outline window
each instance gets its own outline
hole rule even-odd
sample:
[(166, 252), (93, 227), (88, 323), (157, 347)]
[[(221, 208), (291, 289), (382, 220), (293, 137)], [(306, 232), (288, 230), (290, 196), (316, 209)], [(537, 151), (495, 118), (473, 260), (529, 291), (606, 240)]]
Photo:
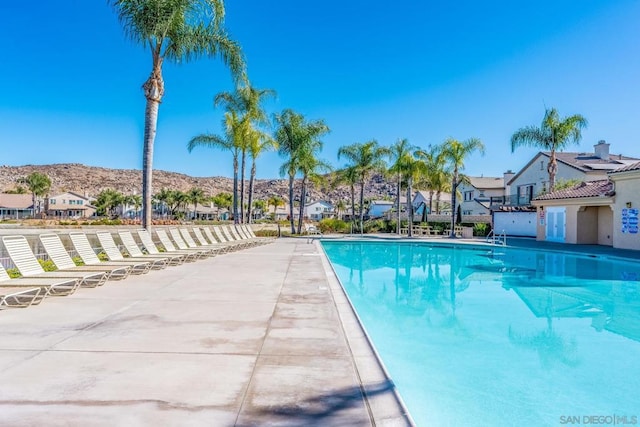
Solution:
[(473, 200), (473, 191), (466, 191), (464, 194), (464, 201), (469, 201)]
[(542, 159), (540, 162), (540, 170), (544, 170), (544, 162)]
[(56, 204), (56, 200), (54, 199), (50, 199), (49, 202), (51, 204)]

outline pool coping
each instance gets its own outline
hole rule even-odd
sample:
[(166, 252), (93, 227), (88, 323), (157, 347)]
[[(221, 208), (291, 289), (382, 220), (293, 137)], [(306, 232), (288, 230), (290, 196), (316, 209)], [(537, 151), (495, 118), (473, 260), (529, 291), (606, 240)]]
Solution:
[[(319, 240), (314, 239), (313, 243), (320, 254), (322, 265), (333, 301), (336, 308), (351, 357), (371, 419), (374, 425), (417, 426), (414, 421), (373, 343), (362, 323)], [(375, 384), (383, 384), (391, 393), (379, 393), (381, 388)]]

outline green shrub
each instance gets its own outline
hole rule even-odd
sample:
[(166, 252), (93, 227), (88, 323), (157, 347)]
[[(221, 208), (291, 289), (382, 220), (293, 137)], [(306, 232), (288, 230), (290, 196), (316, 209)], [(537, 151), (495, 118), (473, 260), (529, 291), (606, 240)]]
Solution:
[(40, 259), (38, 260), (45, 272), (57, 271), (57, 268), (52, 260), (44, 260)]
[(102, 252), (101, 252), (97, 254), (97, 258), (98, 257), (100, 261), (109, 261), (109, 259), (106, 253)]
[(10, 278), (19, 278), (22, 276), (17, 268), (9, 268), (11, 269), (6, 269), (6, 271)]
[(487, 235), (489, 229), (489, 225), (486, 223), (475, 223), (473, 227), (473, 233), (475, 236), (479, 236), (483, 237)]
[(76, 256), (72, 258), (73, 262), (77, 265), (75, 266), (81, 266), (85, 265), (81, 257), (77, 256)]
[(257, 237), (276, 237), (278, 236), (278, 232), (277, 230), (269, 229), (262, 229), (264, 230), (260, 230), (254, 231)]
[(376, 233), (382, 230), (386, 232), (386, 226), (384, 220), (378, 219), (380, 220), (374, 220), (365, 222), (363, 226), (364, 232), (367, 233)]
[(326, 218), (319, 222), (318, 226), (322, 233), (347, 233), (350, 231), (350, 227), (349, 223), (339, 219), (333, 218)]

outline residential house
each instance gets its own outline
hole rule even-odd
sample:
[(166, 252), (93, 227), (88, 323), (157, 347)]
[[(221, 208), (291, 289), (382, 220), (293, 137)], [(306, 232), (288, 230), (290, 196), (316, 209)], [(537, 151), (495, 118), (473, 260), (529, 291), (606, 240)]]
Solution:
[(313, 202), (309, 203), (304, 206), (303, 217), (309, 219), (318, 221), (325, 218), (335, 217), (335, 212), (333, 206), (330, 202), (323, 200)]
[(55, 218), (70, 218), (89, 217), (95, 215), (96, 208), (91, 205), (89, 198), (73, 192), (66, 192), (53, 196), (49, 196), (48, 203), (47, 216)]
[(28, 194), (14, 194), (0, 193), (0, 219), (19, 219), (33, 216), (33, 203), (32, 195)]
[[(548, 173), (547, 168), (550, 157), (550, 152), (540, 152), (509, 180), (505, 180), (505, 197), (503, 201), (492, 200), (491, 207), (493, 214), (493, 229), (500, 233), (504, 232), (506, 235), (534, 237), (539, 236), (539, 220), (536, 215), (536, 207), (532, 206), (531, 200), (548, 192)], [(610, 153), (610, 144), (600, 140), (594, 147), (594, 153), (560, 152), (556, 153), (557, 163), (556, 182), (574, 180), (586, 182), (607, 180), (609, 172), (636, 162), (640, 159)]]
[(436, 213), (440, 213), (444, 214), (451, 213), (451, 194), (447, 192), (441, 192), (438, 202), (438, 196), (434, 191), (432, 195), (431, 192), (427, 190), (419, 190), (415, 192), (412, 201), (414, 212), (418, 212), (423, 204), (427, 210), (427, 214)]
[(492, 200), (502, 200), (505, 195), (505, 181), (504, 177), (484, 177), (468, 177), (469, 182), (463, 182), (458, 186), (458, 190), (461, 196), (460, 205), (461, 212), (463, 216), (476, 215), (490, 215), (491, 211), (490, 208)]
[[(600, 140), (594, 147), (594, 153), (556, 152), (557, 163), (556, 182), (560, 180), (596, 181), (609, 179), (607, 173), (636, 162), (640, 159), (619, 154), (609, 154), (610, 144)], [(516, 206), (528, 206), (533, 198), (548, 191), (548, 173), (547, 168), (550, 157), (550, 152), (540, 152), (530, 161), (507, 183), (510, 187), (509, 199), (505, 200), (505, 205)]]
[(640, 206), (640, 162), (621, 167), (608, 173), (608, 179), (595, 181), (586, 181), (569, 188), (542, 195), (531, 201), (537, 210), (537, 240), (582, 244), (598, 244), (623, 249), (640, 250), (640, 232), (639, 228)]
[(572, 187), (541, 195), (532, 200), (532, 205), (536, 207), (537, 222), (536, 231), (536, 239), (548, 241), (579, 244), (596, 244), (613, 246), (613, 221), (614, 215), (611, 208), (614, 200), (613, 182), (607, 179), (594, 181), (585, 181)]
[(373, 200), (369, 202), (368, 213), (369, 218), (377, 218), (384, 217), (385, 213), (389, 211), (395, 207), (394, 201), (384, 200)]

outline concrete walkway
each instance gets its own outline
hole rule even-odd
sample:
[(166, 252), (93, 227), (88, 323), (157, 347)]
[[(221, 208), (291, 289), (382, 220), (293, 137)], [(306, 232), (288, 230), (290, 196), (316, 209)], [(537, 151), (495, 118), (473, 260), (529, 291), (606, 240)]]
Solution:
[(331, 426), (410, 425), (392, 383), (387, 379), (356, 320), (345, 297), (316, 244), (308, 244), (302, 239), (280, 239), (275, 243), (106, 284), (98, 289), (81, 289), (69, 297), (50, 297), (37, 307), (0, 311), (0, 425), (25, 426), (172, 426), (178, 425), (199, 426)]

